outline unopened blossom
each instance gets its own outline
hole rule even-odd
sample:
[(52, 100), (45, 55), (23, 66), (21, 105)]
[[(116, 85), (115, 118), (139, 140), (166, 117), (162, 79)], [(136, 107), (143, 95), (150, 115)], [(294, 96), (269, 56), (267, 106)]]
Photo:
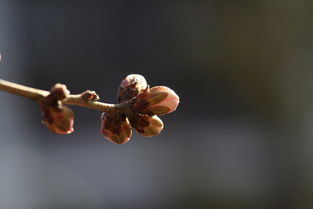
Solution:
[(73, 132), (74, 131), (73, 127), (74, 121), (74, 113), (71, 109), (66, 106), (62, 106), (62, 108), (49, 106), (51, 107), (42, 107), (42, 114), (43, 122), (47, 127), (50, 130), (55, 133), (60, 134), (69, 134)]
[(147, 83), (145, 79), (142, 75), (136, 74), (130, 74), (122, 81), (119, 87), (118, 94), (118, 101), (119, 103), (126, 102), (132, 99), (144, 91), (147, 87)]
[(138, 114), (130, 120), (131, 122), (132, 127), (140, 134), (147, 137), (150, 137), (158, 135), (162, 130), (164, 126), (162, 121), (157, 115), (151, 116), (143, 114)]
[(167, 87), (163, 86), (156, 86), (149, 89), (148, 89), (141, 94), (139, 94), (136, 98), (136, 100), (133, 106), (134, 110), (144, 114), (155, 115), (155, 114), (160, 115), (168, 114), (176, 110), (177, 107), (179, 103), (179, 98), (177, 94), (171, 89)]
[(66, 85), (62, 84), (57, 84), (51, 88), (50, 94), (46, 97), (44, 99), (41, 103), (42, 117), (42, 122), (46, 125), (48, 129), (55, 133), (60, 134), (69, 134), (73, 132), (74, 130), (73, 126), (74, 122), (74, 112), (68, 107), (62, 104), (61, 100), (65, 98), (71, 93), (67, 90)]
[(101, 132), (105, 138), (114, 143), (121, 144), (125, 143), (129, 141), (132, 134), (132, 130), (127, 117), (123, 115), (115, 113), (103, 113), (101, 117), (101, 122), (102, 120), (101, 127)]

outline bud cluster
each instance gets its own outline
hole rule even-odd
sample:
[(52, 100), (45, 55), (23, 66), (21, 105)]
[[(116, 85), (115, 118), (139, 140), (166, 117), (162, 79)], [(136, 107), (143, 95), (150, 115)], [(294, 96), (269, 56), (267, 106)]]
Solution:
[(171, 89), (164, 86), (157, 86), (149, 88), (145, 79), (143, 76), (136, 74), (130, 74), (121, 83), (118, 92), (118, 103), (126, 103), (130, 105), (130, 111), (127, 115), (114, 112), (103, 113), (101, 118), (102, 122), (101, 129), (102, 134), (110, 141), (118, 144), (122, 144), (128, 142), (132, 134), (131, 126), (140, 134), (144, 136), (150, 137), (158, 135), (162, 130), (164, 126), (162, 120), (156, 115), (164, 115), (175, 111), (179, 103), (179, 96)]
[[(105, 138), (114, 143), (121, 144), (128, 142), (132, 134), (132, 127), (142, 136), (151, 137), (160, 134), (164, 126), (162, 120), (156, 115), (164, 115), (175, 111), (179, 103), (179, 96), (171, 89), (164, 86), (155, 86), (150, 88), (143, 76), (136, 74), (130, 74), (121, 83), (118, 89), (118, 94), (117, 98), (119, 105), (115, 105), (102, 114), (101, 119), (101, 132)], [(42, 113), (42, 121), (47, 127), (51, 131), (58, 134), (69, 134), (73, 132), (74, 116), (74, 112), (62, 103), (72, 104), (78, 97), (71, 94), (64, 84), (56, 84), (51, 90), (49, 95), (44, 97), (38, 101), (40, 105)], [(88, 90), (79, 95), (79, 105), (85, 106), (89, 104), (94, 106), (99, 104), (99, 96), (93, 91)]]

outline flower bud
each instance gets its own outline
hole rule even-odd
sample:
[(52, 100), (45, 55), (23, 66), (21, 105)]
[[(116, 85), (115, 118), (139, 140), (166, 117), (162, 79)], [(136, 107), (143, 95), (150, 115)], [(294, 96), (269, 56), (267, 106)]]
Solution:
[(128, 119), (124, 116), (119, 114), (109, 113), (103, 113), (101, 117), (102, 124), (101, 125), (101, 132), (105, 138), (114, 143), (121, 144), (125, 143), (129, 141), (132, 134), (132, 132)]
[(142, 92), (146, 89), (147, 89), (147, 83), (144, 77), (138, 74), (129, 74), (121, 83), (118, 92), (118, 101), (119, 103), (126, 102), (132, 99)]
[(158, 135), (162, 130), (164, 126), (162, 120), (157, 116), (156, 115), (152, 116), (141, 114), (136, 114), (131, 120), (131, 124), (134, 129), (140, 134), (147, 137), (150, 137)]
[(58, 83), (56, 84), (51, 88), (50, 95), (48, 97), (59, 100), (61, 100), (67, 97), (70, 93), (71, 92), (67, 89), (66, 85)]
[(100, 98), (96, 92), (95, 91), (87, 90), (81, 94), (81, 98), (86, 104), (89, 101), (96, 101), (100, 99)]
[(179, 96), (171, 89), (167, 87), (163, 86), (155, 86), (137, 96), (136, 100), (133, 106), (134, 110), (138, 111), (140, 113), (152, 115), (162, 115), (170, 113), (176, 110), (177, 107), (179, 103)]
[(58, 106), (58, 108), (50, 106), (46, 107), (42, 107), (42, 114), (43, 122), (48, 128), (50, 130), (55, 133), (60, 134), (69, 134), (73, 132), (74, 131), (73, 127), (74, 119), (74, 114), (72, 110), (66, 106), (63, 105), (60, 109)]

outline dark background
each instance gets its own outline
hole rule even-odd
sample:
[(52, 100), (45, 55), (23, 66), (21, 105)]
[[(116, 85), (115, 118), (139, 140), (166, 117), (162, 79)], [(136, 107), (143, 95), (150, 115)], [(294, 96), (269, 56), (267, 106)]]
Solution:
[(313, 158), (312, 154), (313, 118), (312, 85), (313, 67), (313, 4), (311, 0), (284, 1), (272, 0), (238, 1), (215, 0), (205, 1), (162, 1), (96, 0), (34, 1), (0, 0), (0, 51), (2, 58), (0, 65), (0, 78), (38, 88), (49, 89), (58, 82), (67, 84), (72, 93), (79, 93), (87, 89), (95, 90), (104, 102), (115, 103), (118, 84), (130, 73), (143, 74), (150, 85), (165, 85), (175, 90), (182, 100), (176, 112), (162, 117), (166, 127), (158, 137), (144, 138), (135, 133), (130, 142), (124, 145), (112, 144), (102, 137), (99, 131), (101, 113), (90, 109), (72, 107), (76, 114), (75, 133), (65, 136), (52, 134), (40, 122), (41, 118), (38, 106), (29, 100), (0, 91), (0, 209), (117, 209), (121, 208), (140, 209), (170, 209), (174, 208), (203, 209), (265, 209), (313, 209)]

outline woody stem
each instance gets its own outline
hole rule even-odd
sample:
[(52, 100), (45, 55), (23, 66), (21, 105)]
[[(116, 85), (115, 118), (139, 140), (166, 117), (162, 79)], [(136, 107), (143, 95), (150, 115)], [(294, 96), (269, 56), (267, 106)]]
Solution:
[[(64, 99), (62, 101), (63, 104), (79, 106), (104, 112), (111, 111), (124, 112), (128, 110), (129, 106), (130, 105), (124, 104), (114, 104), (104, 103), (96, 101), (92, 101), (92, 100), (87, 101), (82, 98), (82, 94), (78, 94), (74, 95), (70, 94), (72, 95), (69, 95)], [(0, 90), (5, 91), (9, 93), (17, 95), (31, 99), (37, 102), (49, 95), (50, 93), (49, 91), (33, 88), (7, 81), (0, 79)]]

